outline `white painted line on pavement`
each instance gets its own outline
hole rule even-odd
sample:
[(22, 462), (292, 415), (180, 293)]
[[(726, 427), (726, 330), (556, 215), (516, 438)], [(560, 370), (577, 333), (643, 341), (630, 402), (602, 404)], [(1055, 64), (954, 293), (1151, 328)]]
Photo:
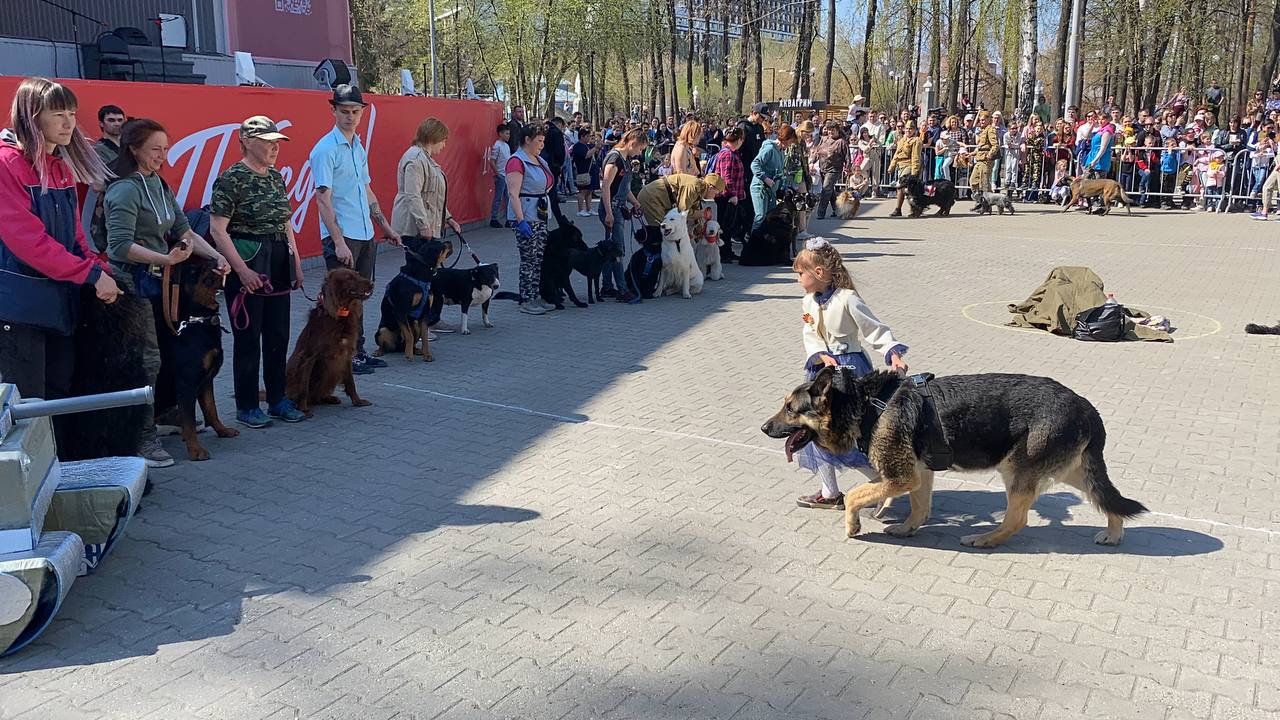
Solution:
[[(638, 426), (618, 424), (551, 413), (518, 406), (445, 393), (394, 383), (383, 382), (382, 385), (408, 391), (500, 409), (571, 424), (589, 425), (628, 432), (640, 432), (739, 448), (775, 455), (784, 455), (784, 451), (733, 441), (728, 441), (711, 437)], [(1280, 531), (1154, 511), (1148, 511), (1148, 515), (1192, 523), (1204, 523), (1208, 525), (1258, 533), (1274, 537), (1280, 535)], [(1000, 489), (988, 484), (964, 479), (947, 474), (943, 479), (954, 483), (982, 488), (993, 491)]]

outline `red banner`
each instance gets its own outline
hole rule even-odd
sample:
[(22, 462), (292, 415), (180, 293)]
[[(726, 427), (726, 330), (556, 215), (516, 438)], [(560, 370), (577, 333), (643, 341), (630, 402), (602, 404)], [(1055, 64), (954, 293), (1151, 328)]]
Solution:
[[(332, 129), (334, 120), (326, 92), (248, 87), (192, 86), (171, 84), (62, 80), (78, 96), (80, 125), (88, 136), (97, 137), (96, 110), (110, 103), (122, 107), (128, 117), (150, 117), (168, 128), (170, 164), (162, 173), (185, 209), (207, 204), (217, 175), (240, 158), (237, 130), (244, 117), (266, 114), (292, 139), (282, 143), (277, 166), (283, 176), (294, 211), (292, 221), (304, 257), (320, 254), (320, 229), (308, 156), (316, 141)], [(372, 184), (381, 206), (389, 217), (396, 192), (396, 171), (399, 158), (412, 142), (418, 123), (433, 115), (448, 124), (451, 133), (446, 148), (438, 158), (449, 183), (448, 206), (453, 215), (464, 223), (488, 218), (493, 186), (485, 158), (496, 137), (494, 129), (501, 120), (501, 104), (480, 101), (367, 94), (367, 108), (358, 133), (369, 153)], [(0, 98), (8, 108), (21, 78), (0, 77)]]

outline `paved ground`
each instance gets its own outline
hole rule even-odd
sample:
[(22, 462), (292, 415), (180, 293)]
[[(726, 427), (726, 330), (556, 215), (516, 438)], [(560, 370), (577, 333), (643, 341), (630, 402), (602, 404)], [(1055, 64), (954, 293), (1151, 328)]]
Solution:
[[(1133, 525), (1120, 549), (1092, 545), (1101, 517), (1065, 490), (1042, 498), (1026, 531), (994, 553), (962, 548), (958, 537), (997, 520), (1004, 506), (992, 475), (940, 476), (933, 518), (915, 539), (894, 541), (868, 518), (863, 537), (845, 540), (836, 513), (797, 509), (792, 497), (815, 488), (757, 428), (800, 377), (799, 302), (790, 273), (735, 267), (698, 297), (524, 317), (508, 302), (494, 307), (495, 328), (439, 340), (434, 365), (398, 363), (358, 382), (373, 408), (324, 408), (312, 422), (208, 441), (215, 459), (155, 473), (156, 490), (101, 573), (78, 582), (54, 626), (33, 647), (0, 663), (0, 717), (7, 718), (899, 718), (1275, 718), (1280, 710), (1280, 505), (1275, 492), (1280, 432), (1279, 338), (1244, 336), (1243, 323), (1280, 318), (1280, 228), (1235, 215), (1145, 214), (1100, 218), (1026, 212), (1013, 217), (890, 220), (883, 204), (835, 231), (865, 297), (911, 346), (912, 368), (940, 373), (1014, 371), (1052, 375), (1093, 400), (1108, 423), (1111, 477), (1122, 490), (1158, 511)], [(1001, 327), (1004, 301), (1020, 300), (1059, 264), (1091, 265), (1123, 302), (1163, 312), (1182, 328), (1175, 344), (1094, 345)], [(514, 251), (505, 232), (472, 232), (481, 257), (501, 261), (508, 285), (515, 285)], [(384, 255), (378, 273), (388, 278), (398, 263)], [(232, 407), (225, 381), (219, 393), (225, 418)]]

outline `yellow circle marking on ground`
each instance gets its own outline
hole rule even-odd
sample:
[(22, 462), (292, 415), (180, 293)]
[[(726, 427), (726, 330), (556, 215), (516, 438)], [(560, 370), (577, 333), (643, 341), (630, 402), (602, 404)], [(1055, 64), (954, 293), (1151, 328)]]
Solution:
[[(1141, 307), (1162, 310), (1185, 315), (1191, 315), (1202, 318), (1212, 324), (1213, 330), (1198, 335), (1186, 336), (1175, 333), (1171, 335), (1175, 341), (1195, 340), (1217, 334), (1222, 331), (1222, 324), (1214, 318), (1195, 312), (1174, 308), (1138, 303)], [(970, 311), (974, 308), (990, 305), (1004, 305), (1017, 304), (1017, 301), (987, 301), (968, 304), (962, 308), (962, 315), (967, 319), (986, 326), (1008, 330), (1023, 332), (1044, 333), (1042, 330), (993, 323), (971, 316)]]

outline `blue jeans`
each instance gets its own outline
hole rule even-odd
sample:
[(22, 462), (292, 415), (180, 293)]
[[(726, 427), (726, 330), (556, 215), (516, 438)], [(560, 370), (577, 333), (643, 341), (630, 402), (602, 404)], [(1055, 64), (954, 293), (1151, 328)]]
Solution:
[(1140, 194), (1139, 203), (1145, 205), (1148, 199), (1149, 183), (1151, 174), (1150, 170), (1139, 170), (1138, 172), (1140, 177), (1138, 189)]
[[(607, 259), (602, 266), (601, 290), (611, 289), (626, 290), (626, 285), (623, 267), (626, 260), (625, 254), (627, 230), (631, 224), (623, 218), (622, 211), (627, 205), (625, 199), (620, 203), (614, 203), (612, 212), (614, 221), (611, 229), (605, 225), (605, 236), (604, 241), (613, 245), (622, 250), (624, 255), (621, 260)], [(605, 217), (604, 206), (602, 202), (598, 207), (598, 215), (603, 225)]]
[(749, 190), (754, 212), (753, 222), (751, 227), (753, 231), (759, 228), (765, 216), (776, 204), (776, 193), (757, 178), (752, 180)]
[(1270, 166), (1256, 167), (1252, 167), (1253, 180), (1252, 185), (1249, 191), (1252, 194), (1259, 193), (1270, 171)]
[(495, 193), (491, 211), (491, 221), (503, 222), (507, 215), (507, 205), (509, 197), (509, 192), (505, 176), (499, 175), (494, 178)]

